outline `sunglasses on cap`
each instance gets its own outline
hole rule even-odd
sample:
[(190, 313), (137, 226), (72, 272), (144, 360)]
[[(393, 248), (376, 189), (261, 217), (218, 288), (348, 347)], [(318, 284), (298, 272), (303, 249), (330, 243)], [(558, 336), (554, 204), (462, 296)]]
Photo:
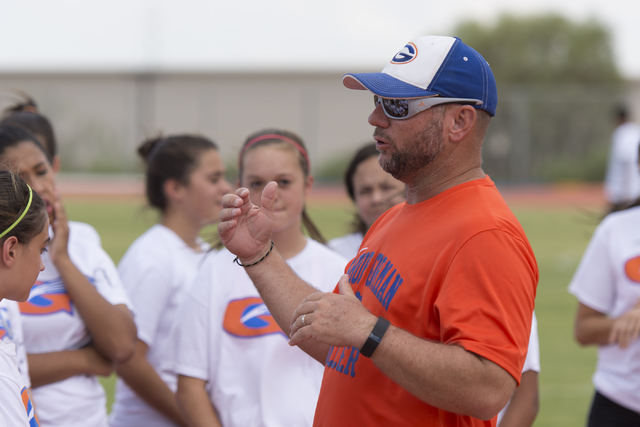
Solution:
[(470, 105), (482, 105), (483, 101), (475, 99), (453, 98), (448, 98), (433, 96), (433, 97), (401, 99), (384, 98), (374, 95), (374, 102), (375, 106), (381, 105), (386, 116), (392, 119), (402, 120), (407, 119), (427, 109), (440, 104), (454, 103)]

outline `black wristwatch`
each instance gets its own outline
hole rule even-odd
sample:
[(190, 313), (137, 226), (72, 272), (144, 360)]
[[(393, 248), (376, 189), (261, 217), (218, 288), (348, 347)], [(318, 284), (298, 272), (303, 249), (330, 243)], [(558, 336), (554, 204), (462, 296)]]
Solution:
[(390, 322), (382, 317), (379, 317), (377, 322), (365, 343), (360, 350), (360, 354), (366, 357), (370, 358), (378, 346), (380, 342), (387, 330), (390, 324)]

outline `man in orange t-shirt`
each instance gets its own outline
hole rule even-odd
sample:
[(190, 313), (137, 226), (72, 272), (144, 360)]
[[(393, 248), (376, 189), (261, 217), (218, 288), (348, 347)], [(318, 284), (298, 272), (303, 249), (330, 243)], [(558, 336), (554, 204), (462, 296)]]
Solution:
[(413, 426), (495, 426), (495, 415), (506, 405), (519, 381), (528, 343), (538, 275), (535, 259), (524, 232), (481, 166), (481, 144), (498, 101), (495, 81), (486, 60), (455, 37), (423, 36), (409, 42), (380, 73), (346, 74), (342, 83), (350, 89), (366, 89), (374, 93), (375, 108), (370, 117), (382, 168), (407, 185), (407, 202), (390, 209), (372, 226), (334, 293), (319, 293), (295, 275), (269, 243), (278, 185), (270, 182), (264, 189), (259, 206), (252, 203), (245, 188), (224, 197), (219, 234), (227, 249), (236, 254), (280, 327), (291, 337), (290, 341), (326, 365), (314, 426)]

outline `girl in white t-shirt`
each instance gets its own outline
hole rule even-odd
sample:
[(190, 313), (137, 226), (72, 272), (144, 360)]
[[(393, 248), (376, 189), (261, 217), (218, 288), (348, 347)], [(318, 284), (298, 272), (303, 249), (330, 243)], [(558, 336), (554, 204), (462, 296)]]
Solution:
[(569, 291), (579, 299), (575, 327), (575, 338), (582, 345), (598, 345), (598, 361), (593, 380), (595, 394), (589, 414), (588, 427), (615, 426), (640, 426), (640, 306), (640, 220), (640, 200), (627, 209), (609, 214), (596, 229), (570, 284)]
[[(177, 337), (178, 358), (176, 368), (179, 375), (177, 397), (189, 426), (308, 426), (312, 424), (323, 373), (323, 366), (298, 348), (289, 346), (288, 339), (272, 317), (243, 267), (234, 262), (234, 256), (225, 249), (206, 259), (193, 285), (184, 298)], [(274, 204), (274, 223), (272, 242), (296, 273), (310, 284), (325, 292), (332, 291), (344, 271), (346, 260), (317, 241), (324, 241), (305, 212), (305, 201), (313, 183), (307, 153), (302, 141), (297, 135), (279, 130), (266, 130), (252, 135), (246, 140), (239, 157), (239, 184), (249, 189), (252, 200), (259, 204), (264, 186), (272, 180), (278, 183)], [(302, 229), (303, 224), (316, 241), (305, 236)]]
[(216, 146), (213, 142), (203, 137), (187, 135), (175, 135), (143, 142), (138, 151), (146, 163), (146, 193), (149, 204), (161, 212), (160, 222), (149, 229), (132, 244), (120, 262), (118, 269), (123, 282), (136, 309), (135, 319), (138, 330), (138, 339), (135, 354), (128, 362), (117, 367), (119, 377), (110, 423), (112, 427), (139, 426), (171, 426), (184, 425), (174, 394), (177, 380), (172, 368), (173, 342), (171, 342), (172, 326), (177, 322), (176, 311), (187, 286), (192, 281), (209, 246), (198, 237), (202, 227), (218, 220), (222, 196), (230, 191), (231, 187), (225, 178), (225, 168)]
[(405, 186), (382, 169), (378, 162), (379, 153), (374, 142), (362, 147), (356, 152), (347, 169), (344, 179), (345, 186), (349, 195), (356, 207), (356, 213), (353, 224), (353, 233), (333, 239), (328, 243), (329, 247), (348, 259), (352, 259), (357, 253), (364, 236), (373, 223), (388, 209), (405, 200)]
[[(17, 301), (25, 301), (39, 273), (45, 268), (41, 256), (49, 242), (48, 220), (43, 200), (19, 177), (6, 170), (0, 170), (0, 300), (5, 298)], [(3, 318), (2, 340), (0, 340), (0, 419), (1, 425), (32, 427), (39, 425), (27, 390), (28, 386), (19, 371), (16, 356), (16, 345), (12, 342), (6, 342), (4, 336), (12, 333), (12, 327), (6, 321), (8, 317)], [(5, 136), (0, 128), (0, 141)]]
[(94, 229), (88, 225), (68, 221), (55, 186), (54, 172), (46, 154), (36, 137), (26, 130), (8, 125), (1, 125), (0, 130), (4, 136), (0, 142), (0, 161), (22, 176), (44, 200), (51, 225), (49, 251), (42, 256), (46, 268), (38, 277), (26, 302), (20, 303), (25, 345), (27, 352), (34, 400), (41, 426), (63, 426), (67, 427), (106, 426), (106, 395), (95, 375), (110, 375), (114, 363), (126, 360), (133, 354), (135, 343), (135, 325), (128, 307), (129, 303), (112, 261), (100, 246)]

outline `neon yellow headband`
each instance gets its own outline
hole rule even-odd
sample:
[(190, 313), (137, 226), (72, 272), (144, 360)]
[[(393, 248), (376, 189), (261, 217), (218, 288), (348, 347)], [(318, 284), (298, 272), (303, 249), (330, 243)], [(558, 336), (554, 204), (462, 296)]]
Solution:
[(3, 232), (0, 234), (0, 238), (2, 238), (3, 237), (19, 224), (26, 214), (31, 206), (33, 193), (31, 187), (27, 185), (29, 189), (29, 197), (27, 205), (23, 212), (16, 221)]

